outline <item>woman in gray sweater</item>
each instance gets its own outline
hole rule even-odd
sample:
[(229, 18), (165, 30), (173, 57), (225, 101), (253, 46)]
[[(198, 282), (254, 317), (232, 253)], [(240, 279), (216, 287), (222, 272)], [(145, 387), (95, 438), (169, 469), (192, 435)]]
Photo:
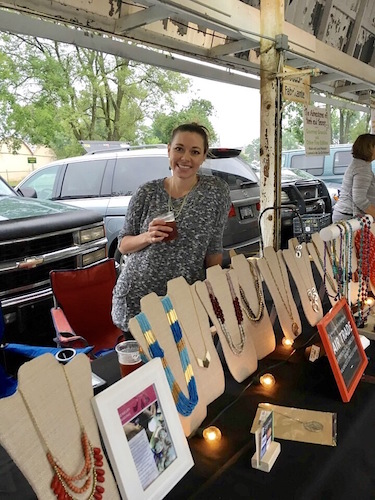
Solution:
[(375, 158), (375, 134), (361, 134), (355, 141), (352, 147), (353, 160), (346, 170), (344, 176), (339, 199), (334, 207), (332, 216), (333, 222), (350, 219), (358, 215), (369, 214), (375, 218), (375, 177), (373, 172), (371, 163)]

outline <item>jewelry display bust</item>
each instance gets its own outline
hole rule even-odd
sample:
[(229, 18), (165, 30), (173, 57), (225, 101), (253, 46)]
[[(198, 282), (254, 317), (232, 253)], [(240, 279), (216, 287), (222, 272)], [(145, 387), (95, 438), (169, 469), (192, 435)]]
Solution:
[(197, 384), (199, 397), (200, 401), (204, 401), (206, 406), (216, 399), (224, 392), (225, 386), (225, 380), (223, 367), (213, 341), (208, 316), (195, 290), (195, 284), (190, 286), (182, 276), (169, 281), (167, 284), (167, 292), (174, 306), (182, 331), (186, 346), (189, 350), (189, 354)]
[[(188, 397), (188, 388), (178, 349), (175, 342), (167, 316), (160, 298), (153, 292), (141, 298), (141, 310), (145, 315), (151, 327), (153, 335), (164, 352), (164, 357), (170, 369), (177, 384), (186, 397)], [(206, 417), (207, 413), (207, 403), (201, 396), (200, 387), (204, 381), (198, 369), (197, 363), (189, 348), (188, 342), (184, 344), (188, 350), (190, 363), (197, 388), (198, 398), (198, 402), (189, 416), (179, 415), (185, 435), (189, 436), (196, 430)], [(131, 333), (142, 349), (144, 354), (147, 359), (152, 359), (149, 350), (149, 346), (146, 340), (139, 323), (135, 317), (129, 321), (129, 328)]]
[(262, 285), (262, 280), (256, 264), (257, 259), (247, 259), (242, 253), (231, 257), (231, 266), (236, 274), (240, 289), (241, 305), (244, 311), (245, 329), (251, 335), (256, 351), (258, 360), (262, 359), (273, 351), (276, 346), (276, 341), (271, 321), (266, 307), (264, 301)]
[(299, 243), (297, 238), (293, 238), (288, 241), (288, 249), (283, 249), (283, 255), (297, 288), (306, 318), (311, 326), (315, 326), (323, 316), (323, 308), (314, 279), (311, 267), (309, 253), (307, 249), (306, 243)]
[(218, 265), (206, 269), (207, 279), (216, 298), (224, 318), (224, 330), (214, 310), (208, 289), (206, 283), (202, 282), (196, 282), (196, 291), (206, 311), (214, 325), (218, 334), (226, 362), (231, 373), (235, 380), (240, 382), (256, 371), (258, 365), (256, 352), (254, 344), (248, 329), (248, 324), (244, 322), (239, 324), (234, 305), (233, 297), (230, 288), (230, 281), (233, 286), (235, 296), (239, 299), (240, 295), (239, 286), (236, 274), (233, 270), (228, 271), (230, 278), (229, 282), (226, 275), (227, 271), (224, 270)]
[(301, 333), (302, 329), (300, 317), (293, 297), (289, 281), (288, 274), (283, 255), (282, 250), (275, 252), (274, 247), (265, 247), (263, 251), (263, 257), (258, 260), (258, 266), (266, 282), (269, 291), (273, 299), (278, 318), (285, 337), (289, 339), (293, 340)]
[[(54, 474), (46, 455), (46, 446), (53, 457), (71, 478), (81, 469), (84, 461), (81, 441), (83, 429), (93, 447), (102, 448), (95, 417), (91, 405), (93, 394), (90, 362), (86, 355), (80, 354), (65, 365), (59, 364), (52, 354), (46, 354), (21, 365), (18, 374), (19, 389), (14, 395), (0, 400), (0, 437), (1, 443), (30, 484), (38, 498), (45, 500), (56, 500), (56, 495), (50, 487)], [(119, 499), (118, 489), (104, 454), (101, 467), (105, 479), (99, 491), (103, 490), (102, 499)], [(81, 493), (73, 493), (74, 498), (81, 500), (88, 498), (93, 484), (92, 480), (89, 489)]]

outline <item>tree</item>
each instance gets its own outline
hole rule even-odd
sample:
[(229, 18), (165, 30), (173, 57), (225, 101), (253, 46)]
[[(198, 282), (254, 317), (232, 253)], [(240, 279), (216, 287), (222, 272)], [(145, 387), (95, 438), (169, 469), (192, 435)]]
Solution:
[(162, 112), (156, 113), (150, 132), (148, 139), (148, 141), (153, 143), (157, 142), (164, 143), (168, 143), (174, 128), (182, 123), (192, 122), (196, 122), (208, 128), (211, 144), (214, 144), (217, 140), (217, 136), (208, 118), (215, 112), (212, 104), (210, 101), (203, 99), (193, 99), (188, 106), (184, 107), (179, 111), (173, 111), (168, 114)]
[(119, 140), (132, 144), (143, 141), (149, 130), (144, 126), (145, 120), (152, 121), (155, 114), (174, 112), (174, 96), (179, 93), (188, 92), (190, 83), (188, 79), (176, 73), (136, 63), (119, 57), (42, 39), (2, 34), (0, 38), (0, 69), (2, 76), (0, 83), (0, 141), (10, 137), (16, 148), (18, 140), (22, 139), (32, 144), (42, 144), (53, 148), (59, 158), (83, 152), (78, 140)]

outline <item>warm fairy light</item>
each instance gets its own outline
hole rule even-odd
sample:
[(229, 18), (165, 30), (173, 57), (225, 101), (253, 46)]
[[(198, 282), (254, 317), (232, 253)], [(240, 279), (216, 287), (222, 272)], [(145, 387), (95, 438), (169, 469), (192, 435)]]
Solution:
[(275, 379), (273, 375), (269, 373), (266, 373), (260, 377), (260, 383), (262, 386), (267, 388), (272, 387), (275, 385)]
[(372, 307), (373, 307), (375, 302), (373, 298), (369, 297), (370, 298), (367, 298), (365, 302), (367, 306), (371, 308)]
[(222, 435), (220, 429), (214, 426), (210, 426), (203, 430), (203, 438), (208, 442), (216, 442), (220, 441)]
[(290, 347), (292, 346), (294, 341), (285, 337), (283, 337), (282, 341), (282, 345), (285, 347)]

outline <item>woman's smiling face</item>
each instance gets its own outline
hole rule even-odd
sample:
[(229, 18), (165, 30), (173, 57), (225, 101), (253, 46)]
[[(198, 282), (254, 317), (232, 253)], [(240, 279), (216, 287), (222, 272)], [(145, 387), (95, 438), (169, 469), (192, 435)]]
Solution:
[(189, 178), (196, 175), (197, 171), (205, 159), (206, 155), (204, 151), (204, 142), (202, 137), (198, 133), (192, 132), (178, 132), (168, 146), (168, 153), (173, 174), (181, 178)]

